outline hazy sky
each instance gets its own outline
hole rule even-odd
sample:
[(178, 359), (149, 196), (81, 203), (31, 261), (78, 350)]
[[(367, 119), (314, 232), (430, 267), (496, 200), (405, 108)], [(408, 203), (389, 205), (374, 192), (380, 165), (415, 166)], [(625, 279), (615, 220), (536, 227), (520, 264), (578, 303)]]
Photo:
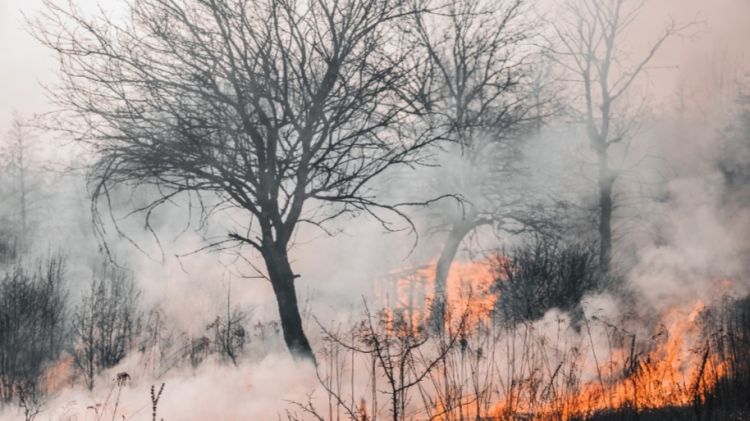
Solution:
[(49, 53), (42, 47), (25, 31), (23, 18), (20, 11), (28, 13), (33, 13), (38, 10), (41, 4), (41, 0), (0, 0), (0, 133), (6, 133), (12, 110), (16, 109), (29, 115), (47, 108), (45, 95), (39, 83), (53, 80), (54, 72), (54, 61)]
[[(718, 74), (742, 73), (749, 68), (750, 54), (750, 0), (650, 0), (631, 42), (634, 48), (646, 47), (670, 16), (681, 22), (694, 21), (700, 23), (691, 30), (693, 36), (674, 40), (664, 48), (655, 64), (664, 68), (651, 73), (652, 92), (663, 99), (673, 95), (677, 86), (686, 85), (694, 89), (713, 84)], [(26, 32), (22, 11), (31, 16), (39, 12), (42, 0), (0, 0), (0, 133), (6, 133), (12, 110), (17, 109), (27, 116), (49, 108), (40, 83), (54, 83), (55, 59)], [(95, 4), (96, 0), (76, 0), (83, 7)], [(99, 2), (105, 5), (124, 0), (108, 0)]]

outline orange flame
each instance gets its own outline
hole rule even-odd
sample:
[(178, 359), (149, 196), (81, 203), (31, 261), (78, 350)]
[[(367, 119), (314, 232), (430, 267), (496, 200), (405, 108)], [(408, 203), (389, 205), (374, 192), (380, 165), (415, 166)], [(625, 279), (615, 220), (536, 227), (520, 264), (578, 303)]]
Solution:
[[(457, 318), (465, 316), (465, 328), (470, 329), (475, 328), (479, 323), (488, 321), (498, 296), (492, 290), (493, 276), (491, 263), (487, 261), (476, 261), (474, 262), (454, 262), (446, 280), (446, 324), (455, 322)], [(389, 275), (386, 279), (387, 284), (385, 296), (386, 318), (392, 322), (396, 313), (405, 318), (413, 331), (426, 324), (430, 316), (429, 307), (434, 300), (436, 268), (436, 262), (427, 265)]]
[[(585, 341), (573, 348), (579, 375), (571, 375), (575, 385), (565, 384), (548, 368), (545, 390), (554, 389), (554, 382), (560, 383), (560, 391), (539, 394), (539, 385), (522, 377), (511, 381), (520, 383), (510, 387), (534, 389), (497, 399), (487, 413), (471, 415), (485, 419), (512, 419), (521, 414), (528, 419), (544, 419), (566, 420), (586, 417), (601, 411), (623, 408), (627, 408), (637, 411), (670, 407), (686, 407), (697, 402), (702, 402), (711, 390), (728, 372), (725, 364), (701, 334), (701, 315), (707, 306), (699, 300), (685, 306), (675, 306), (662, 312), (655, 333), (646, 339), (631, 335), (630, 340), (611, 341), (606, 352), (595, 350), (593, 341), (587, 351)], [(492, 286), (497, 277), (493, 272), (490, 261), (480, 262), (457, 262), (453, 264), (447, 282), (447, 319), (454, 315), (468, 316), (465, 327), (471, 335), (488, 322), (498, 297)], [(414, 333), (428, 321), (430, 304), (434, 297), (434, 285), (436, 266), (435, 262), (418, 268), (391, 275), (388, 279), (386, 317), (392, 322), (398, 313), (412, 326), (402, 334)], [(722, 280), (714, 282), (718, 296), (730, 289), (731, 281)], [(434, 414), (447, 414), (432, 419), (451, 419), (446, 408), (435, 402)]]
[(53, 365), (47, 369), (44, 375), (43, 382), (45, 389), (48, 393), (55, 393), (60, 391), (67, 387), (70, 384), (73, 373), (74, 366), (74, 361), (73, 357), (68, 355), (60, 359)]
[(710, 389), (727, 373), (724, 363), (712, 352), (707, 344), (699, 344), (698, 317), (706, 307), (700, 299), (690, 309), (672, 308), (664, 312), (661, 318), (659, 331), (651, 337), (652, 349), (639, 354), (634, 351), (635, 337), (629, 348), (625, 346), (612, 350), (608, 361), (597, 363), (594, 378), (575, 390), (554, 398), (540, 406), (533, 406), (520, 402), (499, 402), (490, 414), (497, 419), (505, 419), (514, 413), (534, 414), (534, 419), (563, 419), (584, 418), (600, 411), (623, 408), (628, 408), (636, 411), (669, 407), (686, 407), (696, 402), (701, 402)]

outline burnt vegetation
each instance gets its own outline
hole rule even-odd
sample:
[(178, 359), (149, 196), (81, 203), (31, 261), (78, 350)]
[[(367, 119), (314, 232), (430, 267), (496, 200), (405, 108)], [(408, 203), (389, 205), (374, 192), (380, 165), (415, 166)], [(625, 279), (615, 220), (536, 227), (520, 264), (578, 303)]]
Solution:
[(59, 256), (40, 263), (31, 269), (15, 266), (8, 268), (0, 281), (0, 385), (3, 403), (12, 403), (18, 401), (25, 405), (38, 399), (46, 392), (44, 378), (46, 371), (62, 354), (67, 334), (66, 317), (66, 288), (64, 274), (65, 260)]
[(505, 323), (514, 324), (541, 319), (549, 310), (555, 308), (568, 312), (575, 313), (584, 296), (605, 287), (605, 278), (599, 270), (595, 245), (575, 243), (566, 243), (557, 239), (537, 236), (523, 244), (495, 258), (494, 269), (497, 276), (495, 287), (498, 297), (496, 305), (497, 316)]
[(139, 332), (141, 315), (137, 305), (138, 294), (131, 278), (125, 273), (114, 268), (105, 267), (91, 282), (89, 291), (83, 296), (80, 303), (73, 311), (71, 322), (74, 341), (71, 352), (74, 361), (83, 377), (88, 389), (93, 389), (96, 377), (104, 370), (114, 367), (126, 356)]

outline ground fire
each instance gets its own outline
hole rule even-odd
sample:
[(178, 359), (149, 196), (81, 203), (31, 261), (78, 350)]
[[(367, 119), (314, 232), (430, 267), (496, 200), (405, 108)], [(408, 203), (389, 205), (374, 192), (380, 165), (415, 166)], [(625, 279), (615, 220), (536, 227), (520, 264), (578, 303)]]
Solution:
[[(730, 374), (729, 361), (719, 351), (724, 333), (720, 327), (708, 325), (707, 315), (713, 311), (701, 299), (684, 305), (672, 305), (654, 315), (653, 320), (643, 321), (650, 329), (634, 333), (594, 314), (585, 314), (573, 325), (570, 320), (557, 319), (558, 329), (551, 336), (538, 322), (491, 332), (497, 293), (492, 284), (504, 281), (493, 268), (494, 257), (483, 261), (457, 262), (447, 282), (449, 315), (444, 322), (446, 326), (455, 325), (453, 318), (464, 317), (460, 332), (462, 347), (470, 347), (474, 343), (488, 345), (487, 335), (495, 350), (499, 345), (505, 353), (512, 348), (519, 361), (508, 361), (506, 354), (497, 361), (486, 361), (464, 367), (467, 371), (489, 369), (496, 364), (509, 364), (515, 366), (509, 370), (499, 370), (498, 391), (483, 390), (474, 395), (464, 393), (459, 402), (441, 403), (424, 411), (429, 419), (444, 420), (481, 418), (503, 420), (508, 419), (569, 420), (594, 418), (598, 415), (625, 410), (635, 413), (664, 410), (676, 410), (700, 406)], [(375, 295), (385, 304), (388, 324), (398, 315), (405, 319), (413, 335), (428, 328), (435, 263), (390, 275), (387, 292)], [(713, 280), (714, 306), (720, 305), (720, 298), (730, 292), (733, 284), (730, 280)], [(496, 354), (475, 354), (477, 359), (494, 359)], [(484, 408), (474, 404), (482, 399), (490, 404)], [(470, 352), (462, 349), (462, 358), (469, 358)], [(559, 335), (570, 335), (569, 339), (561, 339)], [(450, 383), (448, 378), (437, 382)]]

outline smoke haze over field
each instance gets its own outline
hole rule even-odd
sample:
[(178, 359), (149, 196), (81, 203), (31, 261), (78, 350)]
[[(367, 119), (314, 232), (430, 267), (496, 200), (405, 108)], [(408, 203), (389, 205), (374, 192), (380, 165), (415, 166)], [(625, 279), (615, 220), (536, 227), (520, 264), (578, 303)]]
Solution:
[[(672, 18), (678, 25), (693, 22), (682, 34), (668, 40), (634, 90), (647, 98), (640, 131), (624, 149), (630, 158), (622, 160), (623, 180), (619, 186), (614, 264), (645, 305), (637, 310), (644, 319), (696, 299), (708, 304), (724, 292), (739, 296), (750, 292), (749, 186), (729, 186), (717, 163), (724, 157), (720, 143), (737, 110), (736, 97), (740, 89), (750, 90), (750, 0), (658, 0), (649, 2), (621, 48), (640, 55)], [(82, 385), (59, 388), (45, 404), (41, 419), (82, 419), (92, 402), (100, 402), (116, 388), (113, 379), (118, 372), (129, 372), (133, 382), (121, 399), (122, 408), (136, 419), (151, 419), (147, 393), (151, 384), (166, 384), (159, 410), (166, 420), (244, 419), (251, 413), (258, 419), (272, 419), (288, 408), (288, 401), (304, 402), (319, 385), (313, 366), (289, 358), (275, 321), (278, 317), (273, 287), (265, 278), (261, 255), (247, 247), (240, 251), (202, 251), (208, 241), (223, 237), (245, 215), (236, 209), (221, 209), (204, 224), (196, 214), (186, 215), (187, 201), (181, 197), (152, 213), (152, 228), (144, 225), (143, 214), (129, 215), (152, 190), (142, 196), (119, 192), (113, 196), (120, 204), (113, 214), (103, 213), (107, 251), (130, 273), (140, 291), (139, 304), (146, 318), (155, 307), (176, 332), (169, 349), (148, 350), (143, 344), (121, 362), (98, 376), (99, 382), (91, 392)], [(426, 212), (410, 207), (418, 236), (402, 220), (390, 214), (397, 232), (387, 232), (377, 218), (366, 214), (338, 219), (328, 233), (310, 224), (296, 231), (289, 256), (294, 265), (305, 327), (313, 342), (322, 343), (321, 327), (350, 325), (362, 316), (362, 302), (391, 299), (393, 292), (383, 279), (436, 262), (446, 230), (435, 230)], [(69, 299), (74, 302), (87, 292), (93, 271), (105, 260), (104, 248), (91, 225), (92, 215), (83, 170), (64, 176), (48, 168), (80, 167), (90, 160), (60, 135), (36, 130), (41, 193), (33, 210), (35, 256), (61, 249), (68, 258)], [(0, 137), (9, 131), (14, 109), (29, 117), (52, 110), (41, 85), (55, 86), (57, 65), (53, 54), (30, 35), (22, 13), (31, 19), (42, 11), (42, 0), (0, 0)], [(528, 176), (521, 185), (545, 197), (555, 197), (588, 219), (595, 205), (595, 169), (585, 134), (563, 117), (530, 136), (524, 147)], [(171, 357), (210, 335), (208, 325), (229, 313), (227, 302), (248, 315), (248, 356), (235, 366), (210, 356), (202, 363), (161, 371), (143, 361), (159, 360), (165, 367), (172, 363)], [(406, 176), (388, 172), (374, 191), (407, 203), (415, 185), (417, 191), (448, 173), (449, 151), (434, 154), (444, 167), (420, 168)], [(458, 253), (460, 261), (480, 260), (523, 243), (522, 236), (485, 229), (468, 239)], [(607, 292), (587, 294), (580, 311), (613, 321), (626, 312), (622, 301)], [(564, 324), (584, 341), (576, 316), (553, 308), (532, 328), (551, 339)], [(16, 407), (0, 410), (1, 420), (18, 420), (19, 412)], [(592, 347), (609, 356), (604, 333)], [(83, 10), (94, 10), (95, 0), (74, 0)], [(319, 391), (310, 401), (321, 407), (330, 404)], [(643, 338), (647, 328), (640, 318), (632, 326)], [(553, 15), (547, 1), (538, 3), (542, 14)], [(128, 238), (118, 234), (111, 222), (115, 218)], [(15, 207), (9, 199), (0, 209)], [(264, 328), (276, 333), (260, 337)]]

